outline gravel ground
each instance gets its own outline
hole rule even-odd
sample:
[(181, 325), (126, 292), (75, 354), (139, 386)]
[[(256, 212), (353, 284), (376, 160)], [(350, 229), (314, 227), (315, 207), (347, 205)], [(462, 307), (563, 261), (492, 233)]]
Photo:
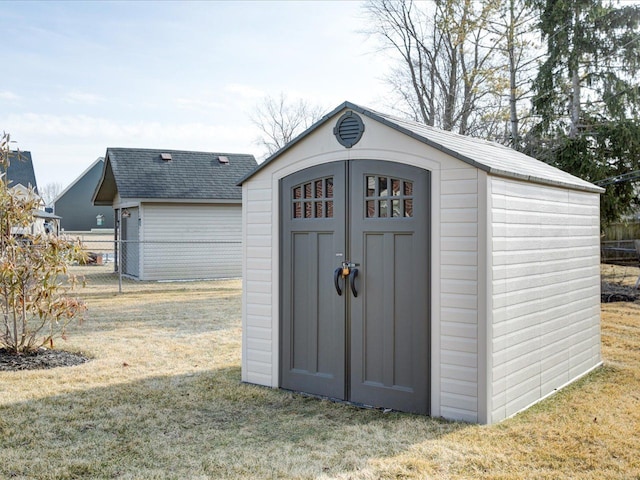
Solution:
[(48, 369), (57, 367), (78, 365), (90, 360), (82, 355), (59, 350), (52, 350), (44, 348), (40, 348), (34, 353), (20, 355), (16, 355), (5, 349), (0, 349), (0, 371), (32, 370), (33, 369)]

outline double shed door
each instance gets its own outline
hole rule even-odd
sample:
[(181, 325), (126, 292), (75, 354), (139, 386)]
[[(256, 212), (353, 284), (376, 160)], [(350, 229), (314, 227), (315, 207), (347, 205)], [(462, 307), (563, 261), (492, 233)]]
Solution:
[(429, 172), (415, 167), (388, 162), (359, 160), (335, 162), (309, 168), (284, 178), (281, 183), (281, 387), (356, 403), (425, 414), (429, 414), (429, 250), (430, 187)]

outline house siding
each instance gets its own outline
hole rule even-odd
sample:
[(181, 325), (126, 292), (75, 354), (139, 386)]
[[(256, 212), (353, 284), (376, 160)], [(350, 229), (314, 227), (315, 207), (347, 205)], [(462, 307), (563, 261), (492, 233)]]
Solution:
[(490, 342), (492, 369), (490, 377), (491, 422), (497, 422), (518, 412), (592, 369), (600, 363), (599, 195), (537, 185), (494, 177), (489, 177), (490, 213), (490, 274), (492, 298), (491, 326), (492, 338)]
[(143, 204), (141, 211), (141, 241), (142, 267), (141, 278), (145, 280), (162, 280), (240, 277), (242, 272), (242, 257), (241, 238), (242, 226), (241, 205), (237, 204), (202, 205), (192, 204)]
[[(57, 197), (54, 203), (54, 213), (61, 217), (60, 224), (61, 228), (67, 231), (89, 231), (96, 228), (113, 229), (115, 224), (112, 206), (93, 206), (92, 201), (92, 196), (100, 180), (104, 161), (97, 161), (78, 178), (70, 187)], [(97, 225), (97, 215), (103, 215), (103, 225)]]

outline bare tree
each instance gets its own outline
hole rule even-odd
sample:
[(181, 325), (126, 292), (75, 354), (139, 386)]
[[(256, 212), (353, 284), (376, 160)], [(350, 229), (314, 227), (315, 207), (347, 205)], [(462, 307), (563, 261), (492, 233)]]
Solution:
[[(509, 145), (517, 149), (522, 149), (521, 139), (528, 129), (528, 122), (530, 118), (530, 102), (531, 96), (529, 87), (537, 71), (539, 48), (536, 36), (533, 32), (537, 18), (534, 8), (527, 0), (500, 0), (500, 13), (488, 27), (489, 31), (494, 34), (498, 42), (497, 53), (504, 57), (504, 66), (505, 78), (508, 79), (503, 97), (507, 99), (508, 107), (508, 123), (500, 139), (498, 133), (489, 137)], [(507, 116), (505, 112), (497, 109), (495, 113), (496, 117), (503, 119)]]
[(441, 40), (434, 22), (429, 21), (427, 12), (416, 7), (412, 1), (372, 0), (364, 6), (373, 26), (365, 33), (382, 38), (383, 48), (391, 50), (393, 56), (398, 55), (400, 62), (388, 78), (389, 82), (400, 97), (401, 103), (398, 109), (409, 114), (416, 120), (432, 126), (436, 124), (437, 62), (442, 46)]
[(46, 206), (51, 206), (56, 198), (63, 189), (60, 183), (51, 182), (44, 185), (44, 187), (38, 188), (39, 197), (40, 196), (44, 202)]
[(256, 106), (254, 112), (250, 115), (250, 119), (254, 125), (258, 127), (261, 133), (260, 137), (256, 139), (256, 143), (266, 148), (269, 156), (276, 152), (321, 118), (324, 110), (319, 106), (313, 105), (307, 101), (300, 99), (296, 101), (289, 101), (285, 94), (281, 93), (278, 98), (267, 96)]
[(411, 0), (371, 0), (364, 6), (372, 24), (368, 33), (381, 39), (383, 47), (398, 58), (398, 65), (388, 77), (399, 101), (395, 108), (421, 122), (465, 134), (493, 138), (504, 127), (505, 102), (503, 98), (505, 90), (509, 88), (508, 70), (501, 52), (505, 31), (496, 27), (505, 11), (504, 3), (509, 1), (438, 0), (422, 3)]

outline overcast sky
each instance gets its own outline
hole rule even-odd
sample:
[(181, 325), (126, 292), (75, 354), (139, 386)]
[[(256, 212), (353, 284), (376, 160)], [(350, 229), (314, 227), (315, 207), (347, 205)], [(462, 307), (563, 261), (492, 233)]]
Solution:
[(165, 2), (1, 2), (2, 24), (0, 31), (3, 70), (0, 76), (0, 129), (10, 133), (18, 148), (31, 151), (39, 187), (58, 182), (64, 189), (109, 147), (135, 147), (261, 154), (265, 154), (255, 142), (258, 133), (248, 116), (264, 95), (278, 96), (282, 91), (292, 98), (303, 98), (331, 110), (346, 100), (379, 109), (388, 87), (384, 84), (385, 62), (374, 53), (375, 45), (359, 32), (365, 27), (360, 1)]

